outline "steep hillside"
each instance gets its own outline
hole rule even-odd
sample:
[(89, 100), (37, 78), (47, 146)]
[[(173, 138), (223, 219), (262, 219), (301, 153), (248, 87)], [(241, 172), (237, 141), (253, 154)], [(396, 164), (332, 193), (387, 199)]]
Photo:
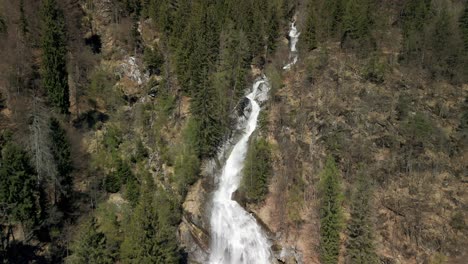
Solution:
[[(240, 187), (231, 197), (253, 216), (269, 240), (272, 263), (429, 263), (465, 263), (468, 256), (467, 226), (468, 116), (468, 1), (437, 0), (391, 1), (367, 0), (261, 0), (257, 1), (105, 0), (0, 0), (0, 185), (0, 263), (207, 263), (213, 248), (210, 221), (222, 168), (239, 138), (252, 107), (245, 95), (251, 92), (253, 82), (263, 79), (269, 89), (267, 101), (262, 100), (256, 129), (250, 137), (241, 172)], [(291, 52), (293, 37), (298, 35), (297, 52)], [(290, 33), (294, 25), (301, 35)]]

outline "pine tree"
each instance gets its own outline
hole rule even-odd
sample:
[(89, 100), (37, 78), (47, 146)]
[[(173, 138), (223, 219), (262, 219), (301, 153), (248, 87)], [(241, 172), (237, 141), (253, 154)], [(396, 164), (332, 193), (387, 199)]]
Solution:
[(378, 262), (373, 242), (372, 223), (370, 218), (371, 216), (371, 184), (369, 178), (364, 175), (366, 174), (361, 174), (358, 179), (356, 188), (351, 201), (351, 218), (347, 228), (348, 237), (347, 246), (347, 263), (377, 264)]
[(7, 25), (5, 20), (3, 16), (2, 15), (1, 13), (0, 16), (0, 34), (3, 34), (7, 32)]
[(462, 38), (464, 43), (464, 49), (466, 54), (468, 54), (468, 2), (466, 2), (465, 5), (464, 11), (459, 21), (459, 26), (462, 34)]
[(20, 20), (20, 26), (21, 32), (23, 35), (24, 36), (29, 32), (27, 19), (26, 18), (24, 7), (24, 0), (20, 0), (19, 2)]
[(370, 5), (369, 0), (348, 0), (345, 7), (345, 12), (343, 18), (343, 41), (348, 37), (355, 40), (365, 40), (369, 35), (371, 22), (370, 13)]
[(42, 6), (42, 66), (42, 83), (47, 92), (50, 102), (55, 106), (59, 108), (62, 113), (68, 113), (69, 104), (69, 98), (68, 75), (66, 67), (66, 57), (67, 53), (66, 42), (66, 33), (64, 17), (55, 0), (44, 0)]
[(340, 30), (343, 18), (345, 8), (343, 3), (347, 0), (337, 0), (335, 1), (325, 1), (322, 11), (322, 20), (325, 21), (325, 32), (327, 32), (328, 36), (332, 37), (336, 35)]
[(424, 40), (424, 28), (427, 21), (429, 17), (430, 12), (431, 0), (416, 0), (412, 1), (407, 1), (405, 6), (402, 12), (402, 24), (403, 46), (403, 55), (402, 59), (408, 62), (420, 58), (420, 53), (423, 48)]
[(198, 129), (197, 138), (197, 151), (200, 157), (212, 157), (216, 154), (222, 140), (226, 128), (223, 127), (222, 118), (218, 110), (219, 110), (218, 104), (219, 104), (217, 93), (207, 72), (208, 70), (206, 66), (198, 77), (200, 81), (193, 98), (191, 106), (191, 111), (194, 116)]
[(229, 21), (226, 27), (221, 34), (220, 41), (220, 53), (217, 67), (215, 75), (213, 77), (213, 84), (219, 95), (219, 110), (224, 127), (229, 127), (232, 121), (229, 114), (243, 94), (247, 85), (247, 81), (249, 62), (249, 49), (246, 37), (243, 31), (234, 29), (234, 23)]
[(340, 248), (340, 234), (342, 227), (342, 210), (341, 205), (342, 195), (341, 191), (339, 173), (333, 158), (329, 157), (326, 162), (326, 164), (321, 176), (320, 191), (321, 195), (320, 216), (320, 257), (323, 264), (334, 264), (338, 263), (339, 252)]
[(431, 36), (430, 45), (432, 46), (432, 50), (433, 60), (428, 63), (434, 74), (438, 73), (446, 77), (451, 77), (457, 61), (459, 54), (456, 54), (459, 52), (455, 46), (454, 35), (451, 24), (451, 18), (448, 12), (446, 5), (443, 5), (442, 8), (436, 18), (434, 29)]
[(248, 152), (246, 156), (246, 160), (245, 165), (243, 171), (243, 178), (242, 182), (245, 189), (246, 195), (249, 199), (255, 202), (261, 201), (268, 192), (268, 181), (271, 175), (272, 168), (271, 161), (271, 156), (270, 147), (268, 143), (265, 139), (261, 138), (253, 143), (249, 148)]
[(267, 26), (267, 45), (268, 51), (270, 54), (274, 52), (276, 48), (277, 44), (277, 40), (279, 36), (279, 28), (280, 24), (278, 10), (273, 4), (269, 9), (269, 14), (268, 19), (266, 24)]
[(139, 202), (132, 215), (128, 226), (126, 230), (125, 238), (121, 246), (121, 257), (122, 263), (140, 263), (175, 264), (179, 263), (180, 257), (175, 235), (176, 235), (175, 221), (171, 218), (174, 214), (175, 208), (172, 206), (174, 203), (166, 199), (162, 193), (165, 191), (157, 189), (158, 194), (155, 195), (154, 191), (155, 187), (151, 176), (147, 175)]
[(89, 220), (85, 222), (76, 241), (71, 246), (72, 251), (72, 255), (66, 259), (66, 263), (73, 264), (86, 263), (90, 263), (109, 264), (114, 263), (114, 261), (107, 246), (106, 238), (104, 234), (98, 230), (97, 220), (94, 217)]
[(305, 26), (305, 28), (302, 34), (305, 42), (306, 42), (307, 48), (310, 51), (316, 49), (318, 44), (317, 43), (316, 21), (315, 13), (313, 7), (313, 5), (310, 5), (308, 9), (306, 21)]
[(12, 216), (13, 220), (19, 221), (26, 225), (28, 228), (33, 226), (37, 221), (39, 217), (40, 207), (38, 203), (38, 198), (39, 196), (37, 179), (33, 169), (30, 164), (27, 154), (18, 146), (11, 142), (8, 142), (3, 148), (1, 153), (0, 180), (0, 204), (5, 204), (7, 208), (9, 208), (8, 214)]

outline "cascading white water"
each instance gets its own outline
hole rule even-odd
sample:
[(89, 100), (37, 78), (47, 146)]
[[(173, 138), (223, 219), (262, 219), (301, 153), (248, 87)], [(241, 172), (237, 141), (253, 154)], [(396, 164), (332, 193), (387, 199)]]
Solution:
[(286, 70), (287, 70), (291, 68), (297, 61), (298, 59), (298, 55), (296, 47), (300, 34), (300, 32), (298, 32), (294, 22), (292, 22), (289, 33), (290, 43), (290, 50), (289, 61), (291, 61), (282, 68)]
[(266, 100), (266, 94), (269, 88), (268, 82), (264, 79), (260, 79), (254, 83), (252, 92), (246, 96), (250, 100), (251, 111), (243, 129), (243, 134), (239, 140), (234, 146), (223, 168), (218, 187), (214, 194), (211, 221), (211, 235), (212, 239), (211, 252), (209, 260), (209, 264), (266, 264), (270, 263), (270, 245), (264, 233), (252, 215), (247, 212), (235, 201), (231, 199), (234, 192), (238, 189), (242, 175), (242, 171), (248, 146), (248, 141), (251, 135), (256, 129), (258, 116), (260, 111), (260, 107), (256, 100)]

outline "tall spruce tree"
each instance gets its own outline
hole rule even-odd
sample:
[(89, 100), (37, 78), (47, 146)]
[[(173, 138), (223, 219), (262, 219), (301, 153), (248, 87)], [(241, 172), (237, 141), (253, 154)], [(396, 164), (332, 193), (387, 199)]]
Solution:
[(430, 16), (430, 12), (431, 0), (414, 0), (412, 1), (407, 1), (401, 13), (402, 19), (402, 33), (403, 37), (402, 52), (402, 59), (406, 62), (413, 61), (420, 58), (421, 51), (423, 50), (424, 38), (424, 28), (427, 21)]
[(0, 34), (3, 34), (7, 32), (7, 25), (5, 20), (1, 13), (0, 14)]
[(200, 157), (211, 157), (215, 155), (222, 140), (226, 127), (223, 126), (222, 117), (218, 106), (219, 102), (217, 93), (209, 75), (207, 67), (205, 67), (199, 76), (200, 82), (197, 88), (192, 101), (191, 108), (198, 130), (197, 135), (197, 151)]
[(466, 54), (468, 54), (468, 2), (465, 2), (465, 7), (462, 15), (459, 20), (459, 26), (462, 34), (462, 38), (464, 43), (464, 49)]
[(279, 36), (279, 28), (280, 24), (279, 17), (279, 13), (278, 9), (275, 5), (271, 5), (268, 10), (268, 19), (266, 24), (267, 26), (267, 48), (269, 53), (273, 53), (275, 51), (277, 44), (277, 40)]
[(343, 18), (343, 34), (342, 41), (345, 41), (347, 37), (354, 40), (365, 40), (369, 35), (371, 22), (370, 11), (370, 4), (369, 0), (348, 0), (345, 6), (345, 12)]
[(346, 259), (347, 263), (372, 264), (378, 264), (378, 259), (375, 250), (373, 240), (373, 234), (371, 216), (372, 209), (371, 208), (371, 198), (372, 196), (370, 179), (364, 174), (360, 174), (357, 183), (351, 202), (351, 218), (347, 228), (348, 237), (347, 244), (347, 257)]
[(341, 207), (342, 196), (340, 180), (340, 176), (333, 157), (329, 157), (326, 162), (325, 168), (321, 175), (320, 190), (321, 195), (320, 216), (320, 258), (322, 263), (327, 264), (334, 264), (338, 263), (339, 252), (340, 248), (340, 234), (342, 227), (342, 205)]
[(314, 7), (311, 3), (308, 9), (307, 16), (305, 24), (305, 27), (302, 34), (305, 42), (306, 44), (306, 48), (310, 51), (316, 49), (318, 44), (317, 41), (317, 26), (316, 15), (314, 11)]
[[(162, 193), (154, 194), (155, 188), (152, 177), (148, 175), (145, 180), (139, 202), (132, 214), (129, 224), (126, 228), (125, 238), (121, 246), (121, 259), (122, 263), (148, 263), (175, 264), (179, 263), (180, 257), (175, 235), (177, 231), (173, 225), (175, 220), (170, 217), (174, 215), (175, 208), (171, 207), (172, 203), (164, 198)], [(162, 189), (157, 192), (164, 192)]]
[(65, 22), (63, 13), (58, 6), (55, 0), (44, 0), (42, 6), (42, 52), (41, 75), (43, 85), (47, 92), (51, 104), (59, 108), (62, 113), (68, 113), (68, 109), (70, 104), (69, 97), (68, 76), (66, 66), (66, 57), (67, 53), (66, 42), (66, 33)]
[(39, 218), (40, 209), (38, 187), (38, 182), (34, 170), (30, 164), (29, 159), (25, 151), (15, 144), (9, 141), (1, 150), (0, 171), (0, 204), (4, 204), (8, 208), (7, 213), (8, 215), (12, 216), (12, 220), (21, 222), (28, 228), (32, 227), (36, 223)]
[(111, 253), (107, 245), (106, 238), (104, 234), (98, 230), (98, 226), (96, 218), (93, 217), (89, 220), (85, 222), (81, 229), (76, 241), (71, 245), (72, 253), (66, 260), (66, 263), (70, 264), (91, 263), (109, 264), (114, 263)]

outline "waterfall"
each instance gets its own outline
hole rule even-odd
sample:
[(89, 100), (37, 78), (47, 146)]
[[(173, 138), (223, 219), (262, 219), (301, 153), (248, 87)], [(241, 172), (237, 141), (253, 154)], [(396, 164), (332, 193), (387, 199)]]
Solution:
[[(242, 171), (248, 147), (248, 140), (256, 128), (260, 109), (259, 102), (267, 101), (267, 94), (270, 87), (265, 77), (256, 81), (253, 85), (252, 91), (246, 97), (250, 103), (250, 114), (248, 114), (247, 120), (239, 119), (238, 126), (241, 130), (242, 134), (234, 146), (222, 170), (219, 180), (218, 186), (214, 194), (212, 212), (210, 220), (211, 228), (211, 250), (209, 258), (209, 264), (266, 264), (270, 263), (271, 257), (270, 244), (265, 234), (257, 223), (254, 217), (235, 201), (231, 199), (233, 194), (238, 188), (242, 177)], [(288, 70), (297, 62), (298, 56), (296, 45), (300, 34), (297, 30), (294, 21), (289, 31), (290, 43), (290, 48), (289, 63), (282, 68)]]
[(297, 62), (298, 58), (298, 54), (296, 46), (300, 33), (301, 32), (298, 32), (294, 22), (292, 22), (291, 25), (289, 33), (290, 44), (290, 48), (289, 63), (284, 66), (283, 69), (287, 70), (289, 69)]
[(210, 221), (211, 225), (211, 252), (209, 260), (209, 264), (266, 264), (270, 263), (270, 245), (265, 234), (252, 215), (244, 210), (237, 202), (231, 199), (234, 192), (238, 189), (242, 176), (242, 171), (248, 147), (248, 140), (256, 128), (258, 116), (261, 110), (258, 101), (262, 101), (266, 100), (269, 87), (268, 81), (263, 78), (255, 82), (251, 93), (246, 96), (250, 103), (250, 112), (246, 121), (239, 119), (239, 126), (243, 126), (241, 137), (234, 146), (225, 164), (219, 179), (219, 184), (214, 194), (212, 213)]

